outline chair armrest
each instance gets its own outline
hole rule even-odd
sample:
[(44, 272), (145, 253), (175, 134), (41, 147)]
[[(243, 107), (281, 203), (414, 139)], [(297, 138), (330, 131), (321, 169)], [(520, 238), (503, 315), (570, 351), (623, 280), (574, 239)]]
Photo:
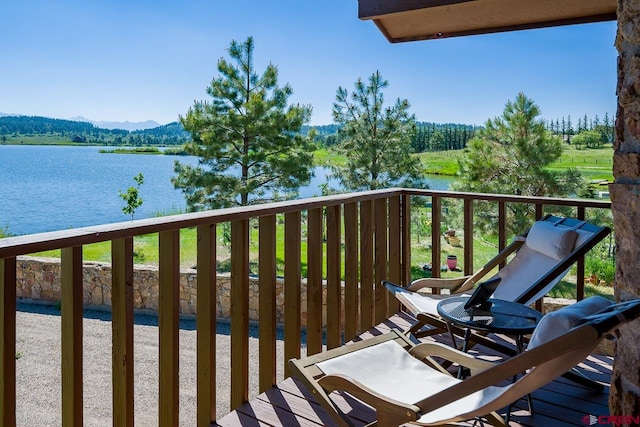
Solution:
[(469, 289), (464, 285), (471, 276), (462, 276), (464, 277), (448, 278), (423, 278), (413, 281), (406, 289), (410, 291), (417, 291), (421, 289), (428, 288), (449, 289), (451, 293), (461, 292)]
[(410, 349), (409, 353), (420, 360), (433, 357), (439, 357), (466, 367), (470, 369), (472, 374), (474, 375), (485, 370), (496, 366), (496, 363), (489, 361), (479, 359), (459, 350), (453, 348), (436, 342), (425, 342), (417, 345)]

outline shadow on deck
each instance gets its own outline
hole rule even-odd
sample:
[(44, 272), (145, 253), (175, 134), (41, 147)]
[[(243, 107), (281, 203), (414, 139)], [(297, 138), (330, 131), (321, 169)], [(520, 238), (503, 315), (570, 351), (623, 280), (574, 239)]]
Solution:
[[(592, 378), (604, 384), (604, 391), (600, 393), (583, 387), (562, 378), (557, 379), (532, 394), (534, 414), (530, 414), (525, 400), (518, 401), (512, 409), (510, 426), (566, 426), (589, 425), (589, 415), (600, 416), (609, 414), (608, 402), (609, 388), (613, 359), (606, 356), (592, 355), (579, 366)], [(303, 384), (292, 378), (287, 378), (275, 387), (260, 395), (217, 421), (216, 426), (336, 426), (335, 422), (314, 399)], [(343, 403), (344, 407), (350, 414), (355, 425), (365, 425), (375, 419), (375, 413), (372, 409), (353, 399), (346, 397)], [(412, 324), (412, 318), (403, 314), (396, 314), (370, 331), (360, 336), (362, 340), (369, 336), (382, 334), (394, 328), (405, 330)], [(485, 347), (475, 346), (472, 352), (491, 358), (500, 356)], [(437, 335), (429, 339), (450, 344), (450, 339), (444, 335)], [(504, 416), (507, 408), (503, 408), (499, 413)], [(473, 422), (458, 424), (472, 426)]]

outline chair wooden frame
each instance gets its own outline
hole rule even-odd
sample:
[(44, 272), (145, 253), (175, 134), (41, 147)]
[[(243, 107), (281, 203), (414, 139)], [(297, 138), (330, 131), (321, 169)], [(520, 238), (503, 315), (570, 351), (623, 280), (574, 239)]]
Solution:
[[(353, 426), (348, 414), (340, 409), (332, 399), (332, 392), (345, 392), (371, 406), (376, 410), (377, 423), (370, 425), (389, 426), (410, 423), (421, 425), (448, 425), (452, 423), (482, 417), (495, 426), (506, 425), (504, 419), (496, 412), (518, 399), (536, 390), (559, 376), (590, 354), (604, 336), (608, 336), (623, 324), (640, 316), (640, 298), (625, 303), (615, 304), (593, 315), (586, 317), (584, 323), (557, 337), (535, 348), (498, 363), (481, 360), (448, 346), (431, 342), (415, 344), (405, 335), (396, 331), (301, 359), (293, 359), (289, 361), (293, 374), (303, 382), (338, 424), (342, 426)], [(365, 350), (376, 352), (376, 346), (392, 341), (418, 360), (423, 362), (426, 369), (435, 371), (437, 375), (449, 376), (449, 372), (437, 364), (434, 358), (449, 360), (470, 368), (472, 375), (434, 392), (435, 385), (426, 385), (423, 398), (415, 402), (404, 402), (388, 397), (387, 389), (374, 389), (351, 377), (352, 371), (325, 374), (318, 365), (322, 362)], [(481, 393), (489, 388), (494, 390), (489, 399), (480, 400), (477, 407), (470, 407), (468, 401), (463, 404), (459, 400), (475, 393)], [(429, 419), (426, 423), (420, 420), (437, 410), (441, 412), (443, 408), (449, 409), (437, 416), (443, 418)], [(512, 377), (523, 372), (528, 372), (513, 383), (508, 382)], [(385, 373), (392, 377), (398, 372), (391, 370)]]

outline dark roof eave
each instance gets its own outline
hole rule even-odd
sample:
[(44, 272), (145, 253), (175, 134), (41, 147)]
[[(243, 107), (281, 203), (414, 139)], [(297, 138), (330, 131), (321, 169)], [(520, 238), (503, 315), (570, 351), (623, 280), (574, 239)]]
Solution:
[(413, 41), (430, 40), (463, 36), (487, 34), (502, 32), (542, 28), (600, 22), (609, 21), (618, 19), (616, 13), (603, 14), (569, 19), (554, 20), (516, 25), (474, 29), (448, 33), (422, 34), (409, 37), (392, 38), (383, 25), (377, 19), (373, 21), (388, 41), (392, 43), (397, 43)]

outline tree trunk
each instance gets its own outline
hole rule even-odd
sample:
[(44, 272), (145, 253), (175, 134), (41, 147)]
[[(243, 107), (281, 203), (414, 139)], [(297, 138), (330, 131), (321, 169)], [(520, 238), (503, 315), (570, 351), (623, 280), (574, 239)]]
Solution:
[[(613, 171), (615, 182), (610, 187), (617, 253), (617, 265), (615, 283), (615, 296), (617, 300), (622, 301), (640, 297), (640, 205), (640, 18), (640, 0), (618, 0), (618, 27), (616, 41), (618, 53), (617, 115), (615, 128), (614, 157)], [(640, 360), (638, 346), (640, 339), (640, 322), (637, 321), (620, 329), (621, 335), (617, 343), (609, 401), (610, 415), (617, 416), (637, 416), (640, 412)]]

